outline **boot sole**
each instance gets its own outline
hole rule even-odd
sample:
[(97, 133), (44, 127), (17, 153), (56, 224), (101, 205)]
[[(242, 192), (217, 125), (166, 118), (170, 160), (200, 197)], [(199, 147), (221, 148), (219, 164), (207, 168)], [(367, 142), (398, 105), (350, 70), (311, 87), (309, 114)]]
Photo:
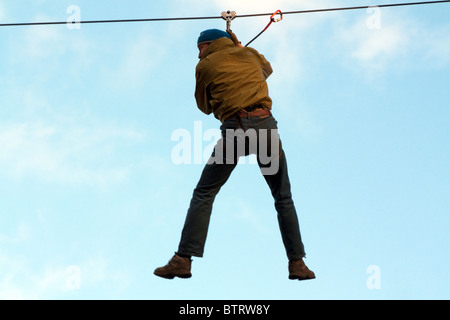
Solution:
[(314, 277), (307, 277), (293, 276), (289, 276), (289, 279), (292, 280), (297, 280), (301, 281), (306, 280), (311, 280), (315, 279), (315, 275)]
[(172, 275), (174, 274), (163, 275), (155, 274), (155, 275), (163, 278), (168, 279), (170, 280), (175, 278), (176, 277), (182, 278), (183, 279), (187, 279), (192, 277), (192, 274), (188, 274)]

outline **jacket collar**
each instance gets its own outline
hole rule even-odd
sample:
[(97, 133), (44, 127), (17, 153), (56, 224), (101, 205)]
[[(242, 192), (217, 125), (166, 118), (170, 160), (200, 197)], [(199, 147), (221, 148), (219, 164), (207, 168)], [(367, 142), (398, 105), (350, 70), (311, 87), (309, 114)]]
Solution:
[(224, 49), (233, 47), (235, 46), (232, 40), (224, 37), (211, 42), (201, 59), (201, 60), (205, 59), (209, 55)]

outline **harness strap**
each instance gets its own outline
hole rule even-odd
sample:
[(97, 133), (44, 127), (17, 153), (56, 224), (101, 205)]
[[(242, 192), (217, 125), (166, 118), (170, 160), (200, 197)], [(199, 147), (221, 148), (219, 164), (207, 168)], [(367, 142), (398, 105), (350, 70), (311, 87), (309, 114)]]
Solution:
[[(270, 21), (266, 27), (254, 38), (248, 43), (244, 46), (246, 47), (250, 44), (255, 40), (263, 33), (269, 28), (272, 23), (281, 21), (283, 19), (283, 15), (281, 11), (282, 10), (278, 10), (270, 17)], [(279, 15), (280, 17), (276, 19), (275, 18), (276, 15)]]

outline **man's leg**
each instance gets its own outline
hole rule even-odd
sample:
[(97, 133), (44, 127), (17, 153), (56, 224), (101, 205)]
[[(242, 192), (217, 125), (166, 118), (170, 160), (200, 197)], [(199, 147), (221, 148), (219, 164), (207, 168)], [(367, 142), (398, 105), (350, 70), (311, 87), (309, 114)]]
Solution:
[(303, 245), (300, 232), (298, 219), (291, 193), (291, 188), (288, 174), (287, 163), (284, 151), (281, 148), (281, 143), (280, 145), (281, 153), (278, 159), (279, 163), (278, 171), (272, 175), (263, 175), (266, 181), (271, 190), (275, 202), (275, 206), (278, 216), (278, 220), (282, 238), (289, 260), (297, 260), (302, 258), (305, 256), (304, 245)]
[(220, 189), (229, 177), (236, 164), (222, 164), (212, 163), (205, 166), (197, 186), (194, 191), (186, 218), (180, 241), (178, 250), (167, 265), (156, 269), (154, 274), (161, 277), (169, 279), (173, 279), (174, 277), (187, 278), (191, 278), (191, 256), (202, 257), (206, 240), (212, 208), (213, 202)]
[[(237, 164), (236, 158), (234, 153), (230, 153), (232, 162), (227, 160), (225, 137), (218, 141), (211, 157), (205, 166), (199, 181), (193, 193), (182, 232), (178, 250), (174, 256), (167, 265), (156, 269), (154, 274), (158, 276), (170, 279), (175, 277), (188, 278), (191, 276), (191, 256), (202, 257), (206, 240), (214, 200), (221, 188), (226, 182)], [(232, 142), (233, 150), (234, 146)]]
[(187, 256), (193, 256), (202, 257), (204, 249), (214, 200), (220, 189), (226, 182), (236, 166), (236, 163), (230, 164), (218, 164), (214, 162), (205, 166), (198, 184), (193, 193), (183, 230), (177, 253)]
[(269, 186), (275, 201), (275, 205), (278, 215), (279, 225), (283, 241), (289, 261), (288, 270), (289, 268), (289, 279), (294, 280), (303, 280), (314, 279), (315, 275), (304, 263), (303, 258), (305, 255), (304, 247), (301, 238), (298, 219), (295, 207), (291, 196), (290, 185), (285, 154), (281, 147), (281, 141), (280, 146), (279, 168), (275, 175), (264, 175), (265, 179)]

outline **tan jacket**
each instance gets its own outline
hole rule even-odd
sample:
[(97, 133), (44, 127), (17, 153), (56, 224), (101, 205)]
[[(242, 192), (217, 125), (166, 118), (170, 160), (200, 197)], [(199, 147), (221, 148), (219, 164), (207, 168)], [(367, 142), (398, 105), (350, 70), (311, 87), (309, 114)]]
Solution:
[(212, 42), (207, 49), (196, 68), (196, 85), (195, 96), (198, 108), (206, 114), (212, 114), (222, 122), (237, 112), (247, 107), (256, 106), (260, 106), (271, 109), (272, 105), (272, 101), (268, 94), (268, 88), (266, 80), (272, 73), (272, 69), (270, 63), (260, 54), (254, 48), (237, 48), (229, 38), (221, 38)]

